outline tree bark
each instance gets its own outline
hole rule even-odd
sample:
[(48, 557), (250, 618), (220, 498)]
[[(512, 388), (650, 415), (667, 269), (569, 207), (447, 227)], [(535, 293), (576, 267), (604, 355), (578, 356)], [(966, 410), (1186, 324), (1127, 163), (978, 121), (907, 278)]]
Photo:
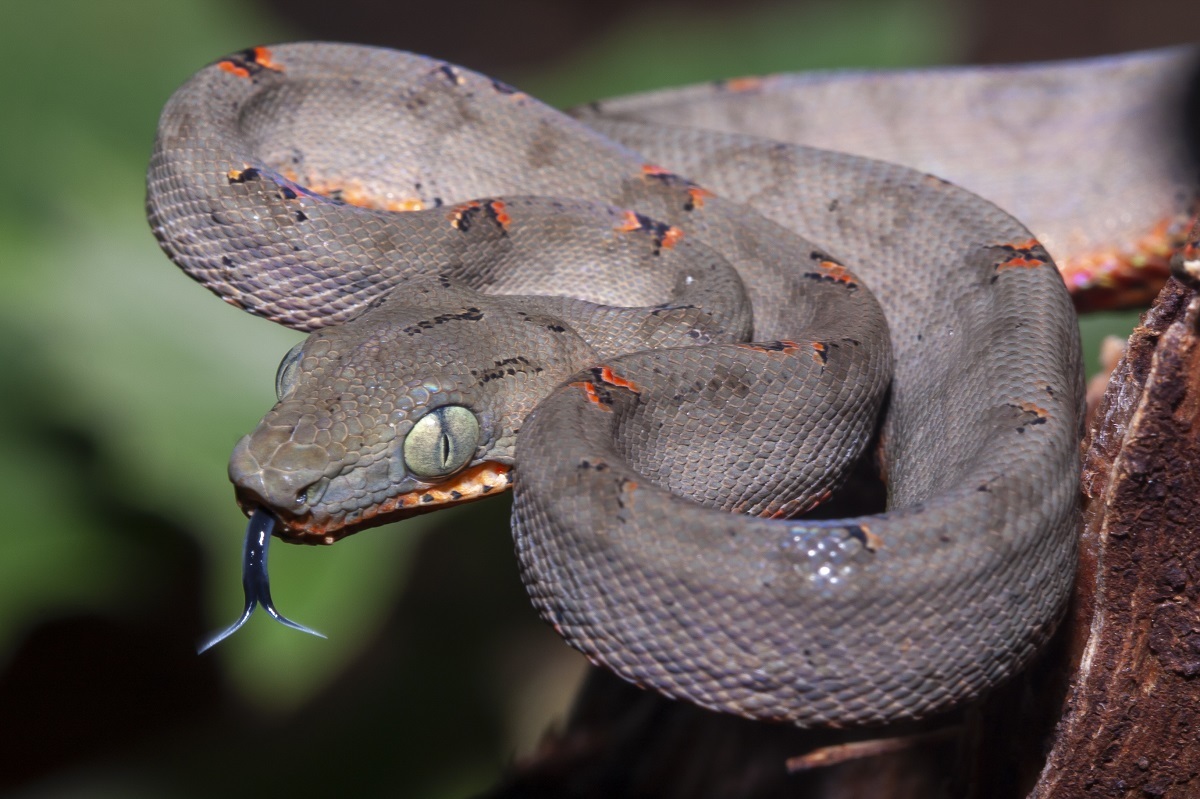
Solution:
[(1200, 345), (1197, 328), (1199, 302), (1194, 291), (1173, 279), (1133, 334), (1127, 354), (1112, 376), (1086, 445), (1083, 475), (1084, 511), (1080, 569), (1074, 612), (1069, 624), (1071, 687), (1047, 762), (1031, 799), (1146, 796), (1170, 799), (1200, 796), (1200, 616), (1196, 602), (1200, 591)]

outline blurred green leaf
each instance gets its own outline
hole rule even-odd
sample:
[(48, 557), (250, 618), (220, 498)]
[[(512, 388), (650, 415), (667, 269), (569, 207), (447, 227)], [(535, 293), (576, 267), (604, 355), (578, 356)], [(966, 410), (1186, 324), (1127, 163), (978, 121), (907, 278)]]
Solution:
[[(22, 5), (10, 11), (0, 34), (0, 64), (13, 79), (4, 82), (4, 106), (22, 109), (4, 127), (0, 179), (9, 190), (0, 193), (0, 246), (6, 291), (0, 294), (0, 312), (19, 344), (25, 368), (24, 401), (43, 412), (50, 427), (79, 431), (95, 443), (105, 490), (195, 531), (215, 570), (208, 603), (214, 630), (234, 619), (241, 606), (239, 553), (245, 520), (234, 505), (224, 466), (233, 444), (273, 402), (273, 376), (278, 360), (299, 335), (222, 305), (174, 268), (156, 246), (143, 216), (144, 174), (159, 111), (169, 95), (190, 73), (228, 51), (289, 36), (238, 3), (141, 1), (116, 4), (77, 2)], [(66, 612), (117, 612), (145, 590), (156, 575), (152, 555), (113, 535), (77, 488), (79, 465), (55, 460), (42, 441), (20, 434), (19, 402), (1, 441), (5, 449), (0, 501), (16, 511), (15, 524), (27, 533), (6, 544), (0, 575), (0, 659), (36, 620)], [(381, 622), (399, 586), (417, 521), (391, 535), (377, 534), (326, 551), (280, 546), (272, 549), (275, 598), (285, 613), (326, 631), (335, 643), (320, 642), (259, 620), (208, 656), (223, 659), (248, 699), (278, 710), (303, 702), (350, 658)]]
[(532, 75), (514, 77), (514, 83), (543, 100), (562, 107), (633, 92), (746, 75), (845, 67), (893, 67), (931, 64), (955, 59), (963, 23), (959, 6), (937, 0), (851, 0), (840, 2), (824, 1), (742, 9), (733, 4), (719, 12), (693, 13), (682, 5), (669, 11), (655, 7), (624, 22), (618, 29), (559, 68)]

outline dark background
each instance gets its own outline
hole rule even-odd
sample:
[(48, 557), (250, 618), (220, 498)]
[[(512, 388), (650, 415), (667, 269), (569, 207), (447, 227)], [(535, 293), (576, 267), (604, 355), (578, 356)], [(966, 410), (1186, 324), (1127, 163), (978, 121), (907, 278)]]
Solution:
[[(233, 619), (241, 605), (239, 560), (243, 523), (224, 475), (229, 449), (271, 404), (277, 360), (299, 336), (227, 307), (180, 275), (159, 252), (143, 219), (142, 180), (160, 106), (189, 73), (227, 52), (265, 42), (310, 38), (366, 42), (425, 52), (493, 75), (561, 106), (638, 89), (744, 74), (822, 68), (1053, 59), (1200, 39), (1200, 6), (1193, 0), (1126, 2), (875, 0), (773, 3), (520, 0), (430, 3), (299, 0), (251, 3), (226, 0), (6, 3), (0, 22), (0, 504), (0, 792), (10, 796), (150, 797), (312, 795), (458, 797), (482, 790), (561, 714), (582, 671), (582, 662), (539, 623), (524, 598), (507, 534), (507, 500), (495, 500), (358, 535), (332, 548), (273, 547), (274, 595), (283, 612), (330, 635), (328, 642), (299, 635), (260, 618), (212, 653), (197, 658), (195, 643)], [(1090, 356), (1098, 329), (1131, 324), (1128, 316), (1087, 322)]]

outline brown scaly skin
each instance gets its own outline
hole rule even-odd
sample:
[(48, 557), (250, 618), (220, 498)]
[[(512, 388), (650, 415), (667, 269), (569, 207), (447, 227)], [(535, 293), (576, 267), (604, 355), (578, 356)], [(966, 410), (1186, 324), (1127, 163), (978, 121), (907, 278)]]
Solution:
[[(191, 275), (237, 306), (312, 333), (282, 401), (236, 449), (229, 468), (244, 507), (269, 507), (292, 537), (323, 542), (422, 507), (473, 498), (515, 478), (514, 532), (525, 582), (538, 610), (574, 646), (627, 679), (717, 710), (811, 726), (879, 723), (932, 716), (978, 696), (1022, 667), (1055, 628), (1073, 573), (1082, 385), (1075, 318), (1049, 253), (1029, 231), (995, 206), (944, 181), (900, 166), (753, 138), (764, 118), (800, 133), (805, 91), (843, 103), (846, 121), (870, 117), (879, 84), (893, 80), (905, 102), (947, 98), (948, 73), (746, 81), (598, 105), (580, 112), (595, 131), (483, 76), (416, 56), (353, 46), (298, 44), (241, 52), (198, 74), (167, 104), (148, 180), (150, 221), (165, 250)], [(1129, 133), (1128, 119), (1162, 119), (1189, 56), (1178, 53), (960, 76), (966, 99), (1013, 87), (1013, 114), (1075, 86), (1088, 107), (1099, 85)], [(883, 426), (888, 512), (834, 521), (787, 521), (825, 495), (862, 451), (890, 386)], [(480, 429), (471, 458), (446, 479), (416, 480), (403, 452), (412, 426), (448, 406), (467, 408)], [(1101, 197), (1087, 195), (1088, 220), (1032, 219), (1056, 256), (1100, 245), (1111, 220)], [(969, 117), (956, 132), (1001, 155), (1006, 138), (1041, 147), (1048, 112), (1017, 127)], [(1138, 197), (1162, 194), (1162, 175), (1177, 175), (1181, 148), (1164, 139), (1139, 176), (1113, 170)], [(1071, 186), (1066, 155), (1054, 166), (1056, 132), (1027, 195), (1056, 210), (1055, 186)], [(1172, 207), (1146, 209), (1156, 221), (1181, 211), (1194, 195), (1174, 190)], [(975, 159), (932, 146), (951, 171)], [(665, 127), (671, 120), (724, 132)]]

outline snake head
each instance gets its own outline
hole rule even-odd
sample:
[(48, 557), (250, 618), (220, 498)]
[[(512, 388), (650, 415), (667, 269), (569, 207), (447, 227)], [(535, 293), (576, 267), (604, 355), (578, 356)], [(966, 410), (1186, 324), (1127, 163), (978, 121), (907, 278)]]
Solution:
[(512, 310), (510, 305), (443, 279), (411, 280), (370, 305), (362, 314), (343, 325), (318, 330), (284, 356), (277, 375), (277, 403), (233, 451), (228, 471), (244, 511), (267, 508), (280, 520), (276, 535), (308, 543), (331, 543), (350, 533), (455, 503), (482, 498), (508, 489), (517, 428), (537, 402), (587, 360), (591, 349), (570, 330), (539, 314)]

